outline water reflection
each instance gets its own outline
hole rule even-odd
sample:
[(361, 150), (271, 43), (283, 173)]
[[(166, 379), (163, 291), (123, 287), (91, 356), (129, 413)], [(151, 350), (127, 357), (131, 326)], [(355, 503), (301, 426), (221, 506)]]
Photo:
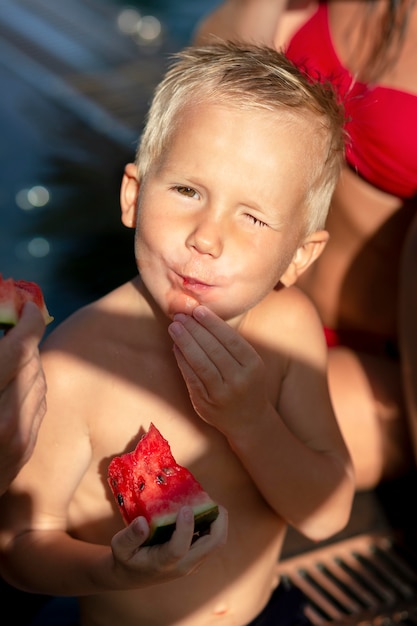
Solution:
[(142, 15), (136, 8), (128, 7), (121, 10), (117, 18), (117, 23), (121, 32), (130, 36), (138, 45), (155, 46), (159, 46), (162, 41), (162, 26), (160, 20), (156, 17), (152, 15)]
[(136, 272), (133, 249), (133, 233), (120, 224), (119, 189), (124, 164), (132, 159), (151, 95), (165, 68), (168, 55), (188, 43), (192, 29), (199, 18), (216, 3), (211, 1), (181, 0), (175, 3), (168, 0), (124, 3), (111, 0), (66, 0), (65, 4), (50, 0), (2, 0), (0, 19), (0, 79), (2, 87), (0, 114), (2, 129), (0, 144), (0, 272), (5, 276), (34, 280), (42, 286), (47, 304), (57, 323), (81, 305), (101, 295), (132, 276)]

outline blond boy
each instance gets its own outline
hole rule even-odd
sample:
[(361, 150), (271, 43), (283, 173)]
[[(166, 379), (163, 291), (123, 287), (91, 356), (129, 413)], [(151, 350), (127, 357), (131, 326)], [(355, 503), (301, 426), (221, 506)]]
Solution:
[[(350, 460), (333, 413), (326, 381), (326, 346), (320, 321), (310, 301), (293, 285), (301, 273), (318, 257), (326, 243), (325, 218), (343, 154), (343, 116), (330, 89), (310, 82), (275, 50), (221, 43), (205, 48), (184, 50), (157, 89), (135, 162), (126, 166), (121, 187), (122, 222), (136, 231), (135, 250), (139, 276), (72, 316), (47, 339), (42, 355), (48, 386), (48, 409), (33, 457), (18, 476), (2, 506), (4, 576), (19, 588), (50, 594), (79, 596), (82, 626), (243, 626), (257, 619), (278, 583), (276, 568), (288, 524), (317, 541), (342, 529), (348, 520), (354, 488)], [(169, 442), (177, 462), (188, 467), (220, 507), (221, 514), (208, 535), (191, 544), (192, 526), (188, 509), (182, 510), (173, 539), (160, 547), (141, 547), (149, 528), (141, 517), (125, 528), (105, 479), (110, 458), (134, 447), (140, 430), (147, 430), (151, 420)]]

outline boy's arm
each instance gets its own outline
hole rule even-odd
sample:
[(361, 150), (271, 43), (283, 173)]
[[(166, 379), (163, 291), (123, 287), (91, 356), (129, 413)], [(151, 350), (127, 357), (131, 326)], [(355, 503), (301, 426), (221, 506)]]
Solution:
[[(0, 521), (1, 575), (11, 584), (24, 590), (54, 595), (82, 595), (112, 590), (132, 589), (164, 582), (190, 573), (214, 550), (225, 542), (227, 531), (227, 514), (221, 506), (219, 518), (211, 525), (209, 534), (192, 543), (194, 528), (194, 516), (187, 506), (179, 515), (177, 527), (170, 541), (163, 545), (141, 548), (148, 535), (149, 530), (145, 518), (138, 518), (114, 535), (112, 522), (98, 524), (102, 535), (94, 536), (95, 544), (74, 539), (68, 532), (75, 510), (78, 518), (82, 517), (74, 495), (91, 467), (92, 449), (87, 414), (92, 419), (100, 414), (99, 395), (91, 390), (91, 378), (80, 360), (70, 356), (72, 346), (67, 344), (42, 355), (48, 387), (48, 410), (45, 416), (34, 453), (0, 501)], [(100, 489), (90, 490), (83, 502), (84, 519), (78, 520), (77, 524), (93, 525), (96, 518), (112, 520), (111, 505), (103, 485), (102, 494)]]
[[(109, 591), (136, 589), (162, 583), (187, 575), (199, 567), (206, 557), (226, 542), (227, 522), (227, 511), (219, 505), (219, 517), (211, 524), (210, 532), (192, 543), (194, 531), (194, 515), (191, 507), (184, 507), (178, 512), (176, 528), (169, 542), (159, 545), (140, 548), (148, 536), (149, 528), (145, 518), (139, 516), (127, 528), (119, 531), (113, 538), (110, 546), (89, 543), (72, 538), (64, 531), (51, 528), (29, 528), (13, 535), (13, 523), (10, 530), (2, 533), (2, 561), (1, 574), (10, 584), (24, 591), (54, 595), (80, 596)], [(9, 511), (16, 511), (20, 506), (10, 491), (4, 498)], [(19, 500), (24, 497), (16, 495)]]
[[(297, 289), (295, 302), (287, 306), (293, 321), (285, 327), (283, 342), (292, 353), (283, 381), (277, 381), (279, 399), (277, 405), (273, 405), (271, 387), (264, 364), (253, 348), (235, 331), (206, 308), (197, 306), (192, 317), (179, 315), (170, 327), (170, 332), (175, 344), (174, 352), (188, 388), (196, 412), (205, 420), (223, 433), (264, 497), (275, 511), (289, 523), (313, 540), (321, 540), (341, 530), (348, 521), (354, 490), (354, 483), (350, 459), (331, 406), (326, 379), (326, 349), (322, 329), (316, 312), (309, 301)], [(271, 336), (281, 333), (279, 316), (275, 310), (270, 323)], [(276, 341), (269, 349), (279, 351)]]

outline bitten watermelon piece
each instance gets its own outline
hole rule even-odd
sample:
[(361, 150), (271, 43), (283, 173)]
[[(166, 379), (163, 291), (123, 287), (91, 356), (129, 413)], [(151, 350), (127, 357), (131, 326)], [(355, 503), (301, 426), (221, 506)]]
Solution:
[(21, 315), (24, 305), (28, 301), (33, 301), (40, 309), (44, 318), (45, 324), (49, 324), (54, 319), (48, 312), (41, 289), (36, 283), (24, 280), (15, 280), (11, 278), (4, 279), (0, 273), (0, 329), (6, 329), (15, 325), (18, 321)]
[(150, 527), (150, 535), (144, 545), (160, 544), (169, 540), (175, 528), (176, 517), (180, 508), (185, 505), (191, 506), (194, 512), (195, 538), (207, 531), (210, 525), (217, 517), (219, 512), (217, 504), (213, 501), (188, 469), (176, 463), (168, 442), (151, 422), (148, 432), (141, 437), (134, 451), (113, 458), (108, 467), (108, 482), (115, 498), (124, 521), (128, 524), (139, 515), (145, 517)]

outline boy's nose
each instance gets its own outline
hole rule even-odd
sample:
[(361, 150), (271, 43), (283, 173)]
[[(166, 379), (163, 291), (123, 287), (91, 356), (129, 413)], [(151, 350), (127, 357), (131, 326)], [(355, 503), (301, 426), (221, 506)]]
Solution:
[(190, 235), (187, 242), (188, 246), (192, 247), (200, 253), (203, 254), (209, 254), (214, 257), (218, 257), (221, 253), (223, 248), (223, 231), (221, 223), (210, 220), (204, 220), (198, 224)]

